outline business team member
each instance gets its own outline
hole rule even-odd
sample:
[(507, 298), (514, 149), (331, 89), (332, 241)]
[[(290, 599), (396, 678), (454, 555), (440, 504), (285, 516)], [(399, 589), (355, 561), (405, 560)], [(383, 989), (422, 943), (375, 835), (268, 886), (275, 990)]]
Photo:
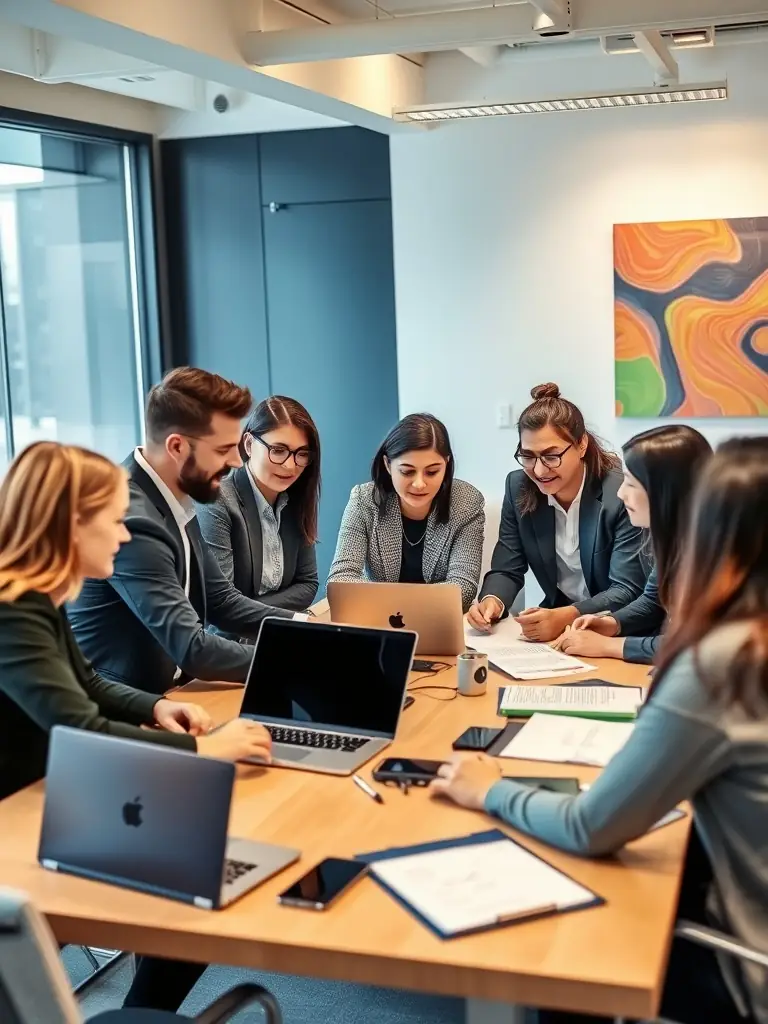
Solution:
[[(693, 500), (692, 524), (675, 588), (669, 626), (649, 696), (629, 739), (585, 793), (572, 797), (501, 780), (501, 769), (485, 755), (455, 759), (442, 769), (434, 790), (469, 808), (483, 809), (529, 835), (570, 852), (590, 856), (608, 855), (642, 834), (682, 800), (692, 800), (695, 825), (703, 850), (694, 843), (689, 850), (679, 915), (707, 923), (707, 915), (738, 940), (768, 954), (768, 851), (765, 808), (768, 804), (768, 518), (764, 512), (768, 484), (768, 436), (725, 441), (703, 469)], [(768, 1022), (768, 989), (763, 968), (745, 966), (688, 943), (674, 944), (660, 1014), (685, 1024), (744, 1022), (739, 1009), (751, 1011), (753, 1021)], [(571, 1020), (570, 1016), (544, 1014), (543, 1020)]]
[(576, 656), (621, 658), (626, 661), (647, 664), (652, 663), (660, 645), (662, 628), (671, 599), (672, 588), (689, 523), (690, 502), (697, 479), (712, 452), (709, 442), (695, 429), (686, 425), (670, 425), (654, 428), (636, 435), (623, 446), (624, 464), (624, 480), (618, 493), (626, 508), (632, 524), (649, 532), (654, 564), (642, 595), (628, 605), (607, 616), (586, 615), (577, 619), (562, 639), (561, 650)]
[[(65, 607), (87, 578), (109, 578), (119, 546), (131, 539), (124, 523), (129, 498), (127, 474), (104, 457), (77, 447), (39, 441), (17, 456), (0, 488), (0, 800), (45, 775), (50, 730), (59, 724), (145, 742), (166, 744), (230, 761), (253, 755), (269, 760), (270, 737), (261, 726), (238, 720), (209, 735), (210, 717), (198, 705), (173, 702), (100, 677), (84, 657), (73, 636)], [(131, 990), (129, 1005), (158, 1009), (176, 1009), (204, 967), (142, 957)]]
[(116, 555), (114, 574), (107, 580), (86, 580), (79, 597), (70, 607), (70, 619), (80, 646), (103, 676), (158, 694), (191, 678), (244, 682), (251, 661), (252, 647), (206, 632), (205, 621), (237, 636), (255, 638), (264, 615), (291, 617), (293, 613), (245, 598), (227, 581), (202, 538), (192, 499), (205, 503), (216, 499), (222, 479), (242, 464), (238, 449), (241, 436), (241, 420), (251, 408), (250, 392), (214, 374), (197, 368), (183, 367), (173, 370), (149, 392), (146, 409), (146, 444), (125, 461), (130, 477), (130, 504), (126, 524), (133, 540)]
[(413, 414), (401, 419), (386, 437), (372, 461), (372, 481), (354, 487), (344, 513), (329, 581), (358, 581), (424, 583), (454, 583), (460, 585), (464, 612), (475, 598), (480, 575), (484, 529), (484, 498), (475, 487), (454, 477), (454, 458), (446, 425), (430, 414)]
[(622, 481), (619, 457), (603, 448), (597, 438), (587, 430), (581, 410), (561, 396), (557, 384), (547, 383), (531, 389), (532, 402), (522, 413), (518, 422), (519, 442), (515, 457), (522, 469), (508, 474), (502, 508), (499, 537), (478, 601), (468, 612), (471, 626), (486, 631), (507, 614), (523, 585), (525, 572), (530, 567), (546, 596), (542, 608), (529, 608), (517, 617), (526, 638), (545, 642), (556, 638), (581, 615), (623, 607), (642, 593), (647, 574), (640, 556), (641, 534), (631, 523), (617, 493)]
[(247, 421), (239, 450), (245, 464), (222, 482), (218, 496), (213, 503), (196, 505), (202, 535), (224, 574), (240, 593), (272, 607), (304, 612), (313, 602), (319, 585), (315, 549), (321, 476), (319, 434), (310, 414), (298, 401), (282, 396), (273, 396), (260, 402)]

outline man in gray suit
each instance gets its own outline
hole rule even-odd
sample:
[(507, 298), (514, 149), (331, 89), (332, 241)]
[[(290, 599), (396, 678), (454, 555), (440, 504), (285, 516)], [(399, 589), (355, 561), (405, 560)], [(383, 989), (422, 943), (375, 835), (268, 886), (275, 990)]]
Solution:
[(250, 392), (212, 373), (186, 366), (172, 371), (149, 393), (146, 411), (146, 443), (124, 462), (130, 477), (130, 505), (126, 523), (133, 539), (116, 555), (114, 576), (107, 580), (88, 580), (68, 612), (80, 646), (102, 676), (154, 693), (163, 693), (173, 685), (195, 678), (244, 682), (251, 661), (252, 647), (205, 631), (206, 621), (237, 637), (256, 638), (262, 618), (268, 615), (293, 617), (294, 613), (244, 597), (224, 576), (202, 538), (193, 503), (215, 501), (223, 478), (242, 463), (238, 451), (242, 420), (252, 405)]

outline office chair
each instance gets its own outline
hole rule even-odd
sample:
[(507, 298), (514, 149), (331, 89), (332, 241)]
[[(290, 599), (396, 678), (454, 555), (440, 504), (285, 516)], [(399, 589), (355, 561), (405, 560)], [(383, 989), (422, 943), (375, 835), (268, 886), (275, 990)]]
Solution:
[[(0, 888), (0, 1022), (7, 1024), (85, 1024), (59, 956), (59, 949), (46, 921), (24, 894), (13, 890)], [(278, 1003), (267, 990), (256, 984), (241, 984), (222, 996), (194, 1019), (165, 1011), (130, 1009), (108, 1011), (89, 1019), (88, 1024), (212, 1024), (226, 1024), (238, 1011), (251, 1004), (258, 1004), (263, 1008), (265, 1024), (283, 1024)]]
[[(677, 923), (674, 934), (676, 938), (686, 940), (710, 949), (733, 957), (740, 961), (756, 964), (768, 970), (768, 955), (738, 942), (726, 934), (705, 926), (682, 920)], [(645, 1022), (645, 1024), (676, 1024), (666, 1018), (655, 1018), (654, 1021)], [(752, 1024), (753, 1018), (745, 1018), (745, 1024)]]

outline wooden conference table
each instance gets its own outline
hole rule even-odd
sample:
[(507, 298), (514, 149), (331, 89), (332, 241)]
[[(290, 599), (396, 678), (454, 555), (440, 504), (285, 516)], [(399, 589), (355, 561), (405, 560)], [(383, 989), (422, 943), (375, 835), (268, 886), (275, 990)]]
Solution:
[[(25, 890), (46, 915), (58, 940), (180, 958), (464, 997), (470, 1024), (509, 1024), (522, 1019), (521, 1006), (542, 1006), (623, 1017), (647, 1017), (656, 1014), (668, 955), (690, 817), (633, 842), (616, 858), (592, 862), (562, 854), (524, 837), (522, 842), (607, 899), (603, 907), (523, 923), (456, 940), (440, 941), (368, 878), (355, 886), (324, 914), (277, 905), (276, 895), (323, 856), (349, 856), (368, 850), (456, 836), (493, 826), (483, 815), (430, 799), (425, 790), (402, 791), (381, 787), (386, 804), (379, 805), (346, 779), (301, 771), (240, 766), (229, 829), (232, 834), (301, 848), (301, 860), (222, 912), (208, 912), (167, 900), (43, 870), (35, 861), (44, 799), (41, 782), (0, 803), (0, 883)], [(498, 676), (491, 673), (486, 696), (440, 701), (450, 690), (414, 690), (415, 702), (403, 715), (393, 754), (441, 759), (450, 756), (452, 741), (469, 725), (495, 725)], [(237, 715), (242, 691), (230, 684), (196, 683), (177, 691), (177, 697), (202, 703), (219, 722)], [(577, 774), (585, 781), (595, 777), (596, 770), (508, 760), (506, 774)], [(646, 683), (646, 669), (613, 661), (597, 662), (599, 677), (622, 683)], [(454, 667), (429, 680), (414, 676), (411, 684), (456, 685)], [(179, 795), (195, 814), (194, 792)], [(369, 779), (372, 762), (360, 771)]]

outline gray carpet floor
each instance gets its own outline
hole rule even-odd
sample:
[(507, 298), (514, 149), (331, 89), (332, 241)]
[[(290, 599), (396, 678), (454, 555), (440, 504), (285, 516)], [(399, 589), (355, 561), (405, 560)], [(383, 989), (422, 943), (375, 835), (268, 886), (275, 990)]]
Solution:
[[(219, 995), (241, 981), (257, 981), (273, 993), (281, 1005), (285, 1024), (355, 1024), (374, 1021), (378, 1024), (463, 1024), (463, 1001), (452, 998), (422, 995), (393, 989), (324, 981), (276, 974), (261, 973), (223, 966), (211, 966), (205, 973), (182, 1008), (182, 1012), (193, 1015), (209, 1004)], [(131, 980), (132, 970), (130, 959), (126, 959), (84, 992), (81, 1003), (86, 1020), (100, 1012), (120, 1006)], [(89, 974), (91, 969), (86, 957), (78, 947), (67, 947), (61, 956), (74, 986)], [(239, 1024), (256, 1024), (263, 1019), (258, 1007), (244, 1011), (234, 1019)]]

